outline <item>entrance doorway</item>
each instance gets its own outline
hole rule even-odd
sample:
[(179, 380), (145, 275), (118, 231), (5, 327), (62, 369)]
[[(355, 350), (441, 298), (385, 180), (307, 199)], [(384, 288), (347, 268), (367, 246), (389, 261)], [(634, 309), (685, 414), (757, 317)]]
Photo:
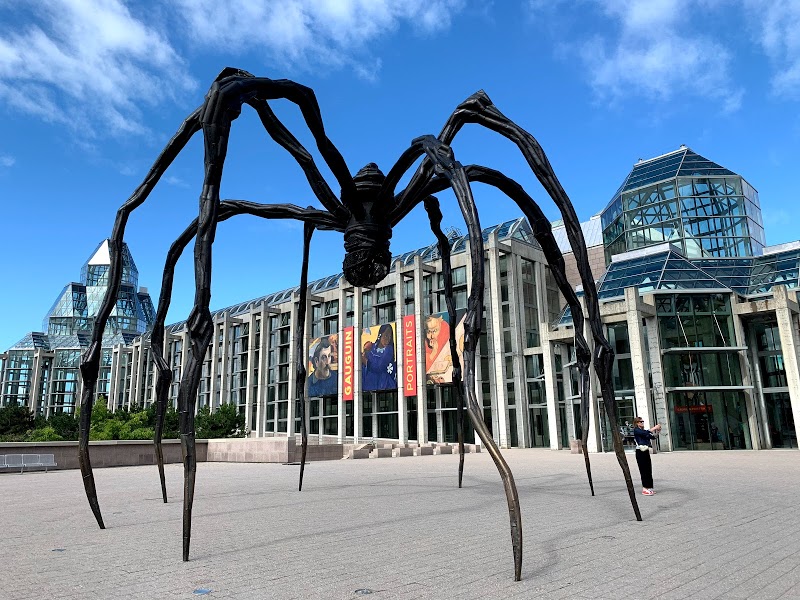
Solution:
[(752, 449), (752, 444), (743, 393), (736, 391), (704, 391), (693, 394), (673, 392), (668, 394), (668, 403), (671, 414), (671, 435), (674, 450), (709, 450)]
[(788, 391), (786, 392), (768, 393), (764, 392), (764, 401), (768, 427), (773, 448), (798, 448), (798, 442), (790, 399)]
[(529, 422), (531, 447), (549, 448), (550, 444), (547, 405), (529, 405)]

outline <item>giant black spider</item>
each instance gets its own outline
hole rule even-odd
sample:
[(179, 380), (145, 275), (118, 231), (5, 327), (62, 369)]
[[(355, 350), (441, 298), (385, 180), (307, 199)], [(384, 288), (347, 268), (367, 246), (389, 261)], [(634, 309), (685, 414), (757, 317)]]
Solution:
[[(170, 164), (196, 132), (202, 129), (205, 143), (205, 173), (198, 217), (171, 246), (167, 257), (150, 349), (158, 370), (156, 389), (158, 413), (155, 440), (163, 497), (166, 503), (161, 442), (163, 419), (171, 373), (163, 357), (164, 324), (171, 297), (174, 267), (184, 248), (194, 238), (196, 300), (187, 322), (190, 350), (178, 393), (184, 473), (183, 561), (189, 558), (196, 465), (194, 423), (196, 399), (204, 354), (212, 338), (213, 326), (209, 308), (213, 241), (218, 223), (243, 212), (269, 219), (296, 219), (304, 222), (304, 246), (300, 290), (296, 374), (298, 382), (302, 444), (299, 490), (302, 486), (307, 438), (304, 410), (303, 385), (306, 379), (302, 348), (309, 247), (314, 228), (343, 232), (346, 253), (343, 265), (345, 279), (356, 287), (378, 284), (389, 271), (391, 258), (389, 243), (393, 229), (414, 207), (423, 202), (438, 241), (443, 264), (446, 300), (452, 323), (455, 319), (448, 241), (441, 229), (441, 214), (435, 194), (452, 187), (467, 225), (470, 241), (472, 281), (464, 327), (463, 378), (456, 348), (454, 327), (449, 331), (458, 413), (459, 445), (459, 488), (463, 472), (463, 397), (473, 426), (498, 468), (508, 501), (516, 581), (521, 578), (522, 538), (520, 506), (513, 475), (483, 421), (482, 409), (475, 395), (475, 357), (483, 310), (484, 278), (483, 242), (477, 209), (469, 183), (477, 181), (497, 187), (514, 201), (528, 219), (560, 289), (572, 310), (580, 383), (583, 454), (592, 496), (594, 492), (587, 446), (589, 413), (588, 392), (592, 354), (583, 333), (584, 310), (565, 276), (564, 259), (554, 239), (549, 220), (519, 184), (497, 171), (478, 165), (463, 166), (455, 160), (450, 144), (465, 123), (479, 123), (516, 143), (537, 178), (560, 210), (580, 272), (589, 324), (595, 345), (594, 360), (618, 458), (637, 520), (641, 519), (615, 416), (616, 410), (611, 374), (614, 353), (602, 331), (596, 287), (590, 271), (586, 247), (577, 215), (537, 140), (502, 114), (481, 90), (456, 107), (438, 137), (428, 135), (416, 138), (385, 177), (375, 164), (368, 164), (352, 178), (341, 154), (326, 136), (314, 91), (293, 81), (262, 78), (234, 68), (225, 68), (215, 80), (201, 105), (186, 119), (151, 168), (142, 184), (118, 211), (110, 240), (111, 262), (108, 288), (94, 325), (91, 344), (83, 356), (79, 456), (87, 498), (100, 528), (104, 528), (89, 457), (89, 428), (100, 361), (102, 333), (115, 302), (121, 280), (121, 246), (128, 217), (146, 199)], [(219, 191), (230, 129), (245, 103), (254, 108), (268, 134), (297, 160), (323, 210), (286, 204), (266, 205), (234, 200), (220, 201)], [(322, 156), (341, 187), (341, 200), (336, 196), (321, 175), (309, 153), (271, 111), (268, 100), (286, 99), (299, 107)], [(400, 178), (422, 157), (421, 162), (405, 189), (395, 194)]]

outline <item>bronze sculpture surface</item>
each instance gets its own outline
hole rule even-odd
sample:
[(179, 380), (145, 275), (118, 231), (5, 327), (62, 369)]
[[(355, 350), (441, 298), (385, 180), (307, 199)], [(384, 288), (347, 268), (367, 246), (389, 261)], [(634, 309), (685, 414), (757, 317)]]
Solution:
[[(593, 357), (583, 333), (584, 313), (580, 301), (566, 279), (563, 257), (553, 236), (549, 220), (520, 185), (498, 171), (477, 165), (461, 166), (449, 146), (464, 123), (478, 123), (516, 143), (530, 167), (561, 212), (581, 276), (590, 329), (595, 343), (594, 362), (612, 431), (614, 446), (637, 520), (641, 519), (615, 416), (616, 410), (611, 375), (614, 353), (602, 331), (596, 287), (589, 266), (586, 247), (577, 215), (538, 142), (526, 131), (502, 114), (482, 90), (458, 105), (437, 138), (431, 135), (416, 138), (385, 176), (374, 163), (368, 164), (352, 177), (341, 154), (325, 134), (320, 111), (313, 90), (294, 82), (256, 77), (239, 69), (225, 68), (214, 81), (202, 105), (185, 120), (150, 169), (144, 181), (118, 211), (110, 242), (111, 264), (108, 289), (96, 319), (90, 347), (83, 356), (79, 456), (87, 498), (100, 528), (104, 528), (89, 456), (89, 429), (101, 354), (102, 333), (116, 300), (121, 278), (121, 246), (128, 217), (147, 198), (165, 171), (195, 133), (202, 130), (205, 144), (205, 172), (198, 216), (171, 246), (166, 261), (150, 349), (159, 374), (156, 383), (157, 420), (155, 440), (163, 498), (166, 503), (161, 438), (171, 372), (163, 356), (164, 325), (171, 298), (174, 269), (180, 254), (194, 237), (195, 303), (188, 319), (189, 353), (180, 384), (178, 402), (184, 468), (183, 561), (189, 558), (196, 467), (194, 417), (203, 357), (212, 338), (213, 326), (209, 309), (213, 244), (218, 222), (243, 213), (270, 219), (296, 219), (304, 222), (304, 245), (297, 327), (296, 377), (298, 382), (302, 446), (299, 489), (302, 489), (307, 439), (303, 390), (306, 374), (302, 349), (310, 240), (314, 229), (335, 230), (344, 233), (344, 277), (355, 286), (377, 285), (389, 271), (391, 258), (389, 244), (393, 227), (418, 205), (423, 203), (439, 245), (445, 279), (445, 294), (451, 324), (455, 321), (448, 241), (441, 229), (441, 214), (435, 194), (451, 187), (467, 225), (470, 242), (472, 283), (464, 323), (463, 374), (456, 348), (454, 327), (449, 331), (459, 422), (459, 488), (463, 477), (463, 401), (465, 397), (471, 422), (498, 469), (507, 497), (511, 530), (515, 580), (521, 579), (522, 553), (521, 512), (512, 473), (483, 421), (482, 408), (475, 394), (475, 362), (483, 311), (484, 279), (483, 240), (478, 214), (470, 184), (477, 181), (496, 187), (516, 202), (527, 218), (546, 257), (559, 288), (571, 308), (575, 327), (576, 355), (580, 378), (582, 437), (585, 464), (591, 490), (594, 495), (587, 444), (589, 369)], [(239, 200), (221, 200), (219, 193), (229, 133), (244, 103), (255, 109), (267, 133), (296, 159), (324, 210), (284, 204), (267, 205)], [(342, 189), (338, 198), (321, 175), (311, 155), (277, 118), (268, 104), (273, 99), (285, 99), (298, 105), (324, 160)], [(398, 182), (419, 159), (423, 158), (407, 186), (396, 194)]]

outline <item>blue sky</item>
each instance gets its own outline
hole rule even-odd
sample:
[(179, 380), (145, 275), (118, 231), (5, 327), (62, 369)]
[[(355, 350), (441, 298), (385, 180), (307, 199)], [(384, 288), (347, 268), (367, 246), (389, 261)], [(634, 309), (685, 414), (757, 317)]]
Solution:
[[(117, 208), (129, 197), (182, 120), (200, 103), (210, 83), (224, 66), (236, 66), (261, 76), (293, 79), (315, 89), (327, 131), (353, 172), (374, 161), (386, 172), (414, 137), (437, 133), (456, 105), (478, 89), (485, 89), (498, 108), (538, 138), (583, 220), (602, 209), (635, 162), (677, 149), (680, 143), (742, 175), (759, 191), (769, 245), (799, 239), (796, 176), (800, 154), (800, 5), (797, 0), (483, 0), (173, 0), (165, 2), (131, 2), (119, 0), (0, 0), (0, 282), (0, 350), (8, 347), (39, 325), (64, 284), (78, 279), (82, 263), (111, 229)], [(214, 247), (213, 310), (297, 284), (299, 277), (302, 227), (241, 216), (220, 225)], [(150, 199), (131, 216), (126, 237), (140, 272), (140, 281), (157, 301), (164, 256), (171, 242), (196, 215), (202, 177), (202, 139), (197, 135), (169, 170)], [(247, 109), (234, 125), (222, 188), (222, 198), (317, 205), (298, 166), (267, 135)], [(521, 182), (553, 220), (559, 216), (511, 142), (473, 125), (463, 129), (452, 146), (460, 162), (495, 167)], [(311, 279), (341, 271), (342, 236), (317, 232), (312, 248)], [(433, 242), (421, 207), (396, 229), (391, 247), (397, 253)], [(475, 186), (483, 226), (519, 216), (513, 204), (487, 187)], [(179, 265), (170, 322), (184, 319), (193, 303), (192, 263), (188, 255)], [(315, 149), (296, 108), (277, 101), (273, 109), (308, 149)], [(442, 194), (446, 224), (465, 230), (451, 194)]]

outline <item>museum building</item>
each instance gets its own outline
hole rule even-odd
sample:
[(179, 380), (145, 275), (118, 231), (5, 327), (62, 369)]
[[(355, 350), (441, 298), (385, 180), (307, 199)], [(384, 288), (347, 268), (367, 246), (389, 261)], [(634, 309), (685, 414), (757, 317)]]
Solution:
[[(682, 146), (678, 150), (635, 164), (605, 209), (582, 224), (609, 341), (615, 346), (614, 379), (619, 424), (626, 435), (635, 414), (664, 425), (658, 443), (661, 450), (798, 448), (794, 417), (800, 410), (798, 274), (800, 241), (766, 248), (758, 193), (744, 178)], [(309, 376), (305, 385), (309, 433), (321, 441), (362, 441), (376, 439), (406, 443), (455, 442), (456, 412), (448, 338), (451, 327), (461, 341), (470, 276), (469, 239), (454, 231), (449, 235), (456, 315), (452, 323), (446, 311), (441, 260), (436, 243), (394, 257), (390, 274), (375, 288), (356, 288), (337, 274), (309, 283), (303, 352)], [(486, 284), (483, 329), (479, 344), (476, 390), (487, 423), (500, 447), (567, 448), (581, 436), (573, 322), (527, 221), (521, 218), (484, 229)], [(197, 406), (238, 405), (253, 437), (297, 435), (299, 416), (294, 372), (299, 290), (295, 287), (212, 312), (216, 332), (204, 359)], [(68, 284), (45, 319), (44, 332), (33, 332), (0, 356), (0, 402), (25, 404), (41, 415), (73, 411), (80, 396), (78, 362), (107, 282), (108, 245), (103, 241), (81, 270), (81, 282)], [(150, 348), (153, 307), (126, 246), (122, 290), (106, 332), (98, 394), (106, 397), (111, 409), (153, 403), (155, 376)], [(611, 437), (596, 378), (592, 377), (588, 446), (591, 451), (610, 451)], [(184, 321), (167, 327), (165, 350), (174, 375), (169, 398), (174, 404), (189, 337)], [(552, 229), (565, 256), (569, 281), (580, 291), (579, 278), (562, 223), (555, 222)], [(469, 427), (468, 441), (478, 441)]]

